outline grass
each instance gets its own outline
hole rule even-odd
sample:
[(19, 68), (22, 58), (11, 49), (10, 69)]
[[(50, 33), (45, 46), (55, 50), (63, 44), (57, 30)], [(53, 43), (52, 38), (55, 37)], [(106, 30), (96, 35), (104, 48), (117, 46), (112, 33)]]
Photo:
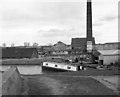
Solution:
[(52, 77), (58, 80), (61, 80), (64, 85), (68, 84), (67, 85), (67, 91), (72, 95), (99, 95), (103, 94), (101, 95), (106, 94), (104, 95), (109, 94), (114, 94), (113, 91), (112, 91), (109, 89), (108, 89), (100, 83), (97, 81), (91, 78), (73, 78), (67, 77), (69, 78), (63, 77), (58, 77), (54, 76), (56, 77)]
[[(33, 94), (40, 95), (54, 95), (54, 92), (58, 92), (59, 94), (62, 93), (61, 95), (118, 95), (114, 93), (114, 91), (108, 88), (99, 82), (94, 79), (87, 77), (67, 77), (54, 75), (54, 76), (45, 75), (41, 75), (39, 76), (29, 76), (28, 81), (29, 89), (30, 87), (29, 95)], [(56, 91), (51, 92), (53, 88), (54, 91), (54, 87)], [(49, 86), (50, 83), (51, 89)], [(25, 78), (27, 78), (26, 76)], [(57, 84), (54, 84), (55, 83)]]
[(32, 59), (8, 59), (2, 60), (2, 65), (36, 65), (34, 64), (38, 65), (43, 63), (42, 62), (49, 60), (51, 59), (49, 58), (45, 59), (47, 58), (40, 59), (38, 58), (34, 58)]

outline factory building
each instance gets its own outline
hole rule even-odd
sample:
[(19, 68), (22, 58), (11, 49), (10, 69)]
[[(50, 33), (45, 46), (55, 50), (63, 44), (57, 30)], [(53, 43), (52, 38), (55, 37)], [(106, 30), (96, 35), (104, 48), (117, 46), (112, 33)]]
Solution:
[(21, 47), (23, 48), (15, 47), (5, 47), (7, 48), (2, 48), (2, 59), (13, 59), (11, 58), (15, 59), (28, 58), (38, 58), (38, 50), (35, 48), (27, 48)]

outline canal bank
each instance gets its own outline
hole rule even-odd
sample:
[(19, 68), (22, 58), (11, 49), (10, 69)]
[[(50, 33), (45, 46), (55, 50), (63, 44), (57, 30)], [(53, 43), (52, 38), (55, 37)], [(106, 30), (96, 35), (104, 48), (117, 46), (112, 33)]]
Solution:
[(23, 89), (27, 91), (28, 95), (116, 95), (118, 94), (111, 89), (109, 88), (108, 87), (97, 80), (93, 78), (86, 76), (68, 76), (60, 75), (62, 76), (54, 75), (47, 75), (43, 74), (45, 75), (28, 76), (23, 76), (23, 80), (24, 78), (26, 81), (26, 83), (23, 83), (28, 86), (27, 90), (26, 88)]

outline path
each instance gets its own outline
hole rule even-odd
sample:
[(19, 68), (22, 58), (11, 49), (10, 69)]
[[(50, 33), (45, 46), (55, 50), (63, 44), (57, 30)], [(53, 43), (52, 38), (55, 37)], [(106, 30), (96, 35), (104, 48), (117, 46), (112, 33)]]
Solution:
[(115, 91), (118, 95), (119, 91), (118, 89), (119, 85), (119, 77), (117, 76), (93, 76), (91, 77), (97, 80), (109, 88), (113, 90), (114, 90), (114, 93)]

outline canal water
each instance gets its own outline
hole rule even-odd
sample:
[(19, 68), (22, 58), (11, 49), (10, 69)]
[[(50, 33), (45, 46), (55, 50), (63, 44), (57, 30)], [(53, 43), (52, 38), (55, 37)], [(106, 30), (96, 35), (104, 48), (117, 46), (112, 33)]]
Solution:
[(20, 73), (20, 74), (27, 75), (41, 74), (42, 74), (42, 69), (41, 65), (19, 65), (15, 66), (17, 65), (12, 66), (8, 65), (3, 65), (5, 66), (0, 66), (0, 71), (4, 71), (8, 70), (8, 69), (13, 67), (17, 67), (17, 68)]

